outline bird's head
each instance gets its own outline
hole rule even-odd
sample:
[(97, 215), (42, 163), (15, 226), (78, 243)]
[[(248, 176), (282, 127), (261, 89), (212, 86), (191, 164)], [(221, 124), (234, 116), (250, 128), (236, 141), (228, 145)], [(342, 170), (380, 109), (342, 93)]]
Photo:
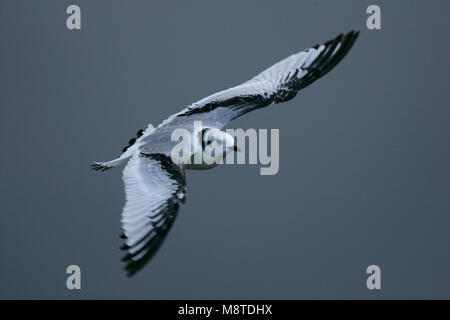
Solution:
[(223, 150), (223, 153), (226, 154), (233, 151), (238, 152), (242, 151), (236, 146), (233, 136), (224, 131), (219, 130), (214, 128), (209, 128), (203, 132), (203, 140), (202, 144), (204, 150), (211, 148), (217, 150)]

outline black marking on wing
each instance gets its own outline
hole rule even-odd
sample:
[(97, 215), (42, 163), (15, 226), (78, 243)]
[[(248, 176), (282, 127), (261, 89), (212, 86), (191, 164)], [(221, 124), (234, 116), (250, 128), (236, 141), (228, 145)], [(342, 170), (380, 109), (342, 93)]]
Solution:
[(185, 112), (181, 114), (177, 115), (177, 117), (188, 116), (195, 114), (211, 112), (217, 108), (221, 107), (226, 108), (230, 108), (234, 110), (244, 110), (253, 106), (257, 105), (266, 106), (272, 102), (265, 97), (260, 95), (243, 95), (241, 96), (233, 97), (229, 99), (225, 100), (219, 100), (210, 102), (200, 107), (190, 109)]
[[(172, 197), (168, 199), (158, 208), (157, 213), (151, 216), (149, 211), (149, 218), (158, 219), (153, 221), (149, 219), (147, 225), (152, 224), (153, 228), (131, 247), (135, 247), (145, 242), (145, 244), (137, 251), (133, 253), (127, 253), (121, 260), (126, 263), (124, 268), (128, 276), (131, 276), (141, 269), (145, 264), (149, 262), (161, 246), (176, 218), (178, 214), (179, 204), (185, 202), (185, 196), (186, 192), (185, 187), (186, 183), (185, 179), (184, 170), (177, 165), (173, 163), (169, 156), (162, 154), (145, 154), (141, 153), (140, 156), (158, 161), (162, 169), (166, 171), (169, 175), (170, 179), (177, 183), (177, 188)], [(139, 260), (135, 261), (131, 259), (144, 251), (146, 252)], [(127, 250), (132, 248), (125, 244), (120, 249)], [(128, 239), (122, 231), (120, 237), (124, 239)]]
[[(232, 109), (236, 114), (231, 118), (234, 119), (243, 114), (259, 108), (265, 107), (272, 103), (278, 103), (287, 101), (295, 97), (299, 90), (301, 90), (329, 72), (332, 68), (336, 66), (348, 52), (353, 45), (359, 34), (359, 31), (351, 31), (345, 35), (341, 34), (334, 39), (329, 41), (324, 44), (325, 48), (308, 67), (300, 66), (300, 69), (308, 72), (299, 79), (297, 76), (299, 69), (293, 70), (292, 74), (288, 74), (284, 80), (280, 84), (277, 91), (273, 94), (255, 95), (244, 95), (233, 97), (229, 99), (212, 101), (202, 106), (189, 108), (184, 112), (177, 115), (177, 117), (181, 117), (210, 112), (218, 108), (227, 108)], [(320, 47), (316, 44), (315, 49)], [(338, 49), (335, 49), (340, 45)]]
[[(305, 68), (301, 67), (302, 70), (307, 70), (308, 72), (303, 77), (299, 78), (296, 77), (298, 70), (291, 76), (289, 80), (281, 85), (274, 97), (274, 102), (277, 103), (287, 101), (295, 97), (298, 91), (306, 87), (318, 79), (326, 74), (338, 64), (348, 52), (353, 45), (359, 34), (359, 31), (351, 31), (345, 35), (341, 34), (334, 39), (329, 41), (324, 44), (325, 48), (318, 56), (309, 67)], [(340, 46), (335, 53), (335, 50), (339, 44)], [(319, 44), (313, 47), (318, 48)]]
[(184, 191), (186, 182), (185, 179), (184, 171), (179, 168), (181, 167), (174, 163), (170, 157), (164, 154), (156, 153), (158, 154), (151, 154), (141, 153), (140, 156), (158, 161), (164, 170), (170, 174), (170, 178), (178, 183), (179, 187), (176, 191)]
[(139, 129), (136, 134), (136, 137), (129, 140), (129, 142), (127, 146), (126, 146), (122, 149), (122, 153), (126, 152), (128, 148), (132, 146), (136, 141), (137, 139), (143, 135), (144, 129)]

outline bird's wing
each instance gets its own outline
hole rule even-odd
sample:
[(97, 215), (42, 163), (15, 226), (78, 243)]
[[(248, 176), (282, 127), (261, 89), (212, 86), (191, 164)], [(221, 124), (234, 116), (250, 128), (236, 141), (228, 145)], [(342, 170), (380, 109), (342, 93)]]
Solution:
[(173, 115), (163, 122), (159, 127), (172, 127), (196, 120), (201, 120), (204, 124), (220, 128), (241, 115), (256, 109), (267, 106), (272, 103), (284, 102), (293, 98), (299, 91), (327, 73), (340, 62), (350, 49), (358, 36), (359, 31), (352, 31), (344, 35), (342, 34), (324, 44), (315, 46), (299, 53), (292, 55), (267, 69), (250, 80), (238, 86), (211, 95), (189, 106), (180, 112)]
[(163, 154), (145, 154), (141, 153), (133, 156), (129, 161), (123, 172), (123, 179), (125, 186), (126, 202), (122, 214), (121, 222), (125, 243), (122, 249), (128, 251), (122, 260), (126, 262), (125, 270), (130, 275), (140, 269), (156, 252), (165, 238), (177, 215), (179, 204), (185, 201), (185, 184), (184, 169), (173, 163), (169, 157)]

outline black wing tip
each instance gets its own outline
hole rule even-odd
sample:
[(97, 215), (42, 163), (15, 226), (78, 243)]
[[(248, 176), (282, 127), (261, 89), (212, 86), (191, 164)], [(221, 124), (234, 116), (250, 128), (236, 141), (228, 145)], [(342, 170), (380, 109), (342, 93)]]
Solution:
[(349, 38), (350, 42), (351, 41), (350, 45), (350, 49), (353, 45), (353, 44), (358, 37), (359, 37), (360, 31), (358, 30), (352, 30), (343, 36), (345, 37), (343, 38)]
[(142, 270), (145, 265), (152, 259), (158, 250), (161, 244), (162, 243), (159, 243), (156, 248), (153, 249), (146, 253), (143, 257), (138, 260), (134, 260), (132, 259), (133, 255), (129, 253), (126, 254), (122, 259), (123, 262), (125, 262), (125, 267), (124, 265), (123, 269), (125, 272), (127, 277), (131, 277), (138, 272)]
[(121, 261), (125, 263), (123, 269), (125, 272), (127, 277), (131, 277), (139, 271), (149, 262), (156, 252), (156, 251), (152, 252), (147, 252), (143, 257), (138, 260), (133, 260), (134, 255), (130, 253), (126, 253), (121, 259)]
[(95, 170), (96, 171), (102, 171), (102, 172), (107, 170), (112, 168), (110, 167), (97, 162), (96, 162), (91, 165), (91, 169)]
[[(319, 78), (325, 75), (332, 69), (346, 56), (348, 52), (352, 47), (354, 43), (359, 35), (359, 30), (352, 30), (345, 34), (342, 33), (333, 39), (326, 42), (323, 45), (325, 48), (315, 60), (307, 69), (311, 71), (304, 77), (300, 88), (304, 88)], [(315, 46), (316, 49), (320, 47), (320, 45)]]
[(349, 32), (345, 33), (341, 33), (336, 36), (336, 37), (321, 44), (317, 44), (313, 47), (316, 49), (322, 45), (327, 46), (328, 46), (335, 42), (340, 42), (350, 37), (358, 37), (358, 36), (360, 32), (359, 30), (350, 30)]
[(312, 47), (317, 50), (322, 47), (321, 51), (310, 65), (306, 67), (301, 66), (300, 68), (307, 71), (306, 74), (299, 78), (294, 77), (293, 81), (288, 82), (284, 84), (284, 90), (280, 90), (278, 94), (274, 95), (273, 101), (276, 103), (287, 101), (295, 97), (298, 91), (308, 86), (326, 74), (336, 66), (347, 54), (349, 50), (350, 50), (359, 34), (359, 30), (352, 30), (345, 34), (342, 33), (333, 39), (326, 42), (321, 45), (316, 45)]
[[(161, 231), (154, 233), (153, 230), (132, 246), (125, 244), (121, 246), (121, 250), (128, 250), (133, 247), (146, 240), (152, 233), (154, 234), (143, 247), (139, 249), (132, 253), (128, 251), (124, 255), (120, 260), (125, 263), (124, 269), (128, 277), (130, 277), (143, 268), (155, 255), (159, 250), (167, 235), (178, 213), (178, 204), (172, 208), (174, 211), (171, 216), (164, 224)], [(138, 259), (134, 258), (144, 251), (146, 251), (144, 255)]]
[(351, 36), (357, 38), (360, 32), (361, 31), (354, 29), (356, 30), (350, 30), (349, 32), (345, 33), (341, 33), (339, 34), (334, 38), (322, 44), (316, 44), (312, 47), (317, 50), (321, 45), (323, 45), (327, 46), (335, 42), (340, 42), (344, 37)]
[(322, 45), (328, 46), (336, 42), (338, 43), (343, 42), (350, 40), (352, 40), (352, 44), (357, 37), (359, 36), (360, 32), (359, 30), (350, 30), (349, 32), (345, 33), (341, 33), (333, 39), (328, 41)]
[[(145, 263), (139, 260), (135, 261), (132, 259), (134, 255), (130, 252), (126, 252), (121, 258), (120, 261), (125, 263), (125, 265), (123, 268), (127, 277), (129, 278), (133, 276), (134, 274), (140, 270)], [(120, 250), (122, 250), (126, 251), (131, 248), (130, 246), (125, 243), (120, 247)], [(121, 239), (127, 239), (126, 235), (123, 233), (121, 233), (120, 236)]]
[(137, 272), (141, 270), (143, 265), (141, 263), (132, 261), (128, 263), (127, 263), (123, 269), (124, 270), (127, 277), (130, 278), (136, 274)]
[[(161, 236), (156, 236), (152, 239), (142, 248), (133, 253), (129, 252), (129, 251), (124, 254), (120, 260), (125, 263), (124, 270), (129, 278), (130, 277), (143, 268), (154, 256), (157, 253), (163, 242), (166, 234), (168, 230)], [(147, 251), (143, 256), (135, 260), (135, 256), (141, 253), (144, 249)], [(120, 249), (123, 250), (127, 250), (132, 248), (126, 244), (123, 244)]]

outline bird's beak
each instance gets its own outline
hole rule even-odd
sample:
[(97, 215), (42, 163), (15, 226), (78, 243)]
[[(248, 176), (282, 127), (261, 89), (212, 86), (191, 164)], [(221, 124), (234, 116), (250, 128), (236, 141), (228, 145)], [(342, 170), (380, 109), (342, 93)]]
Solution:
[(237, 152), (241, 152), (240, 148), (235, 145), (233, 147), (233, 151)]

